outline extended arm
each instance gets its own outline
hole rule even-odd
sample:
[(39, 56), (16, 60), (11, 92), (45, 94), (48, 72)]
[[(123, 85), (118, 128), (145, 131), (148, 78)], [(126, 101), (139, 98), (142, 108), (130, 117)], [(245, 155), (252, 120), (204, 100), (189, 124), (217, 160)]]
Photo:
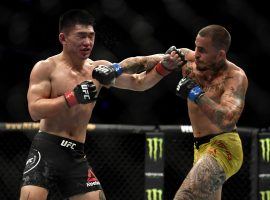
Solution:
[[(160, 75), (165, 76), (178, 67), (184, 64), (184, 55), (175, 48), (177, 47), (172, 46), (163, 54), (158, 54), (147, 56), (143, 56), (131, 57), (126, 59), (119, 63), (114, 63), (111, 65), (105, 66), (107, 65), (100, 65), (95, 68), (92, 73), (92, 77), (98, 80), (101, 84), (105, 85), (109, 85), (113, 83), (117, 77), (123, 73), (127, 73), (132, 74), (144, 71), (148, 71), (154, 68)], [(183, 62), (177, 66), (170, 60), (170, 56), (176, 56), (180, 61), (182, 60)]]
[(183, 63), (182, 62), (182, 61), (176, 53), (174, 53), (167, 55), (163, 55), (161, 61), (156, 64), (155, 67), (150, 70), (142, 72), (143, 73), (137, 74), (131, 74), (133, 75), (127, 74), (123, 74), (117, 78), (115, 82), (114, 87), (122, 88), (123, 89), (128, 89), (138, 91), (143, 91), (148, 89), (152, 87), (157, 83), (165, 76), (169, 73), (168, 71), (163, 69), (163, 65), (167, 66), (168, 67), (175, 68)]
[[(156, 66), (156, 64), (162, 60), (164, 56), (164, 54), (154, 54), (156, 55), (144, 56), (140, 56), (128, 58), (119, 63), (123, 69), (123, 72), (127, 73), (132, 74), (144, 71), (148, 71), (152, 69), (152, 68)], [(183, 47), (183, 53), (181, 48), (179, 51), (175, 46), (171, 46), (165, 53), (165, 55), (168, 54), (172, 54), (170, 53), (175, 52), (182, 61), (184, 61), (184, 62), (180, 64), (184, 65), (185, 63), (185, 57), (188, 53), (189, 52), (188, 49), (184, 49)], [(174, 69), (173, 67), (166, 65), (165, 68), (166, 69), (170, 71), (170, 70)]]
[(163, 54), (153, 54), (155, 55), (145, 56), (140, 56), (132, 57), (125, 59), (119, 63), (123, 70), (123, 74), (124, 73), (132, 74), (144, 71), (147, 71), (151, 69), (159, 62), (160, 62), (163, 57)]
[(150, 70), (152, 71), (146, 72), (145, 71), (139, 74), (123, 74), (117, 78), (114, 85), (112, 86), (123, 89), (127, 89), (137, 91), (144, 91), (152, 87), (162, 79), (163, 77), (154, 70)]

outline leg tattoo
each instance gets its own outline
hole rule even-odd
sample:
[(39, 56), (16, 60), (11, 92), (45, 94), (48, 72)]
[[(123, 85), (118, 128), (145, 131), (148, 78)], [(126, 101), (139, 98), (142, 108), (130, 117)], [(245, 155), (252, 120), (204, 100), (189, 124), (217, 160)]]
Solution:
[(211, 200), (216, 198), (216, 193), (222, 186), (226, 179), (226, 176), (224, 171), (219, 165), (215, 159), (209, 155), (205, 155), (195, 164), (189, 173), (179, 189), (176, 194), (174, 200)]

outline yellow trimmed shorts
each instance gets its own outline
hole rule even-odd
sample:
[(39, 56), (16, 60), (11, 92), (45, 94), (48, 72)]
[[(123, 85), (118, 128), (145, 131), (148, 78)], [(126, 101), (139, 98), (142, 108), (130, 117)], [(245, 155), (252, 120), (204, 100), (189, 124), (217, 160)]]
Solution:
[(209, 142), (200, 145), (198, 150), (194, 144), (194, 165), (204, 154), (209, 154), (216, 159), (219, 164), (221, 165), (224, 170), (226, 175), (226, 179), (227, 179), (236, 173), (240, 168), (243, 162), (243, 155), (242, 144), (238, 133), (236, 132), (227, 132), (215, 136), (211, 138)]

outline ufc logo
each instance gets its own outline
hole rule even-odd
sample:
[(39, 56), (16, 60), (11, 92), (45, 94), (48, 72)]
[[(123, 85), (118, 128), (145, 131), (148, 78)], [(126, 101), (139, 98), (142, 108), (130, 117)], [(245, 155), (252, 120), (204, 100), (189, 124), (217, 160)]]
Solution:
[(74, 143), (69, 141), (63, 140), (62, 139), (61, 146), (67, 147), (73, 149), (75, 149), (73, 148), (77, 145)]
[(107, 66), (103, 65), (102, 65), (98, 67), (98, 71), (99, 70), (104, 73), (108, 73), (110, 71)]
[(199, 94), (200, 91), (195, 91), (197, 90), (193, 88), (190, 92), (194, 94), (195, 96)]
[(89, 96), (88, 86), (86, 85), (81, 85), (82, 91), (84, 93), (83, 97), (85, 98), (83, 99), (89, 99), (90, 101), (90, 94)]
[(26, 165), (33, 163), (35, 160), (36, 155), (35, 157), (34, 155), (34, 157), (27, 160)]
[(176, 90), (179, 91), (181, 86), (179, 82), (179, 84), (177, 86)]

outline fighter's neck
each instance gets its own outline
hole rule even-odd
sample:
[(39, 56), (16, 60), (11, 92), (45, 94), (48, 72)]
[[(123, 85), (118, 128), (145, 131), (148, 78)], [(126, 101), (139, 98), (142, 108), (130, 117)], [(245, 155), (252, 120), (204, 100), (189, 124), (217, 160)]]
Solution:
[(60, 53), (60, 55), (61, 59), (65, 62), (67, 66), (71, 67), (72, 69), (79, 70), (83, 68), (85, 64), (86, 60), (82, 60), (77, 58), (76, 57), (69, 54), (63, 51), (63, 52)]
[(227, 70), (228, 66), (227, 60), (225, 60), (221, 62), (216, 64), (217, 65), (213, 67), (212, 70), (208, 70), (203, 74), (204, 80), (210, 82), (220, 76)]

